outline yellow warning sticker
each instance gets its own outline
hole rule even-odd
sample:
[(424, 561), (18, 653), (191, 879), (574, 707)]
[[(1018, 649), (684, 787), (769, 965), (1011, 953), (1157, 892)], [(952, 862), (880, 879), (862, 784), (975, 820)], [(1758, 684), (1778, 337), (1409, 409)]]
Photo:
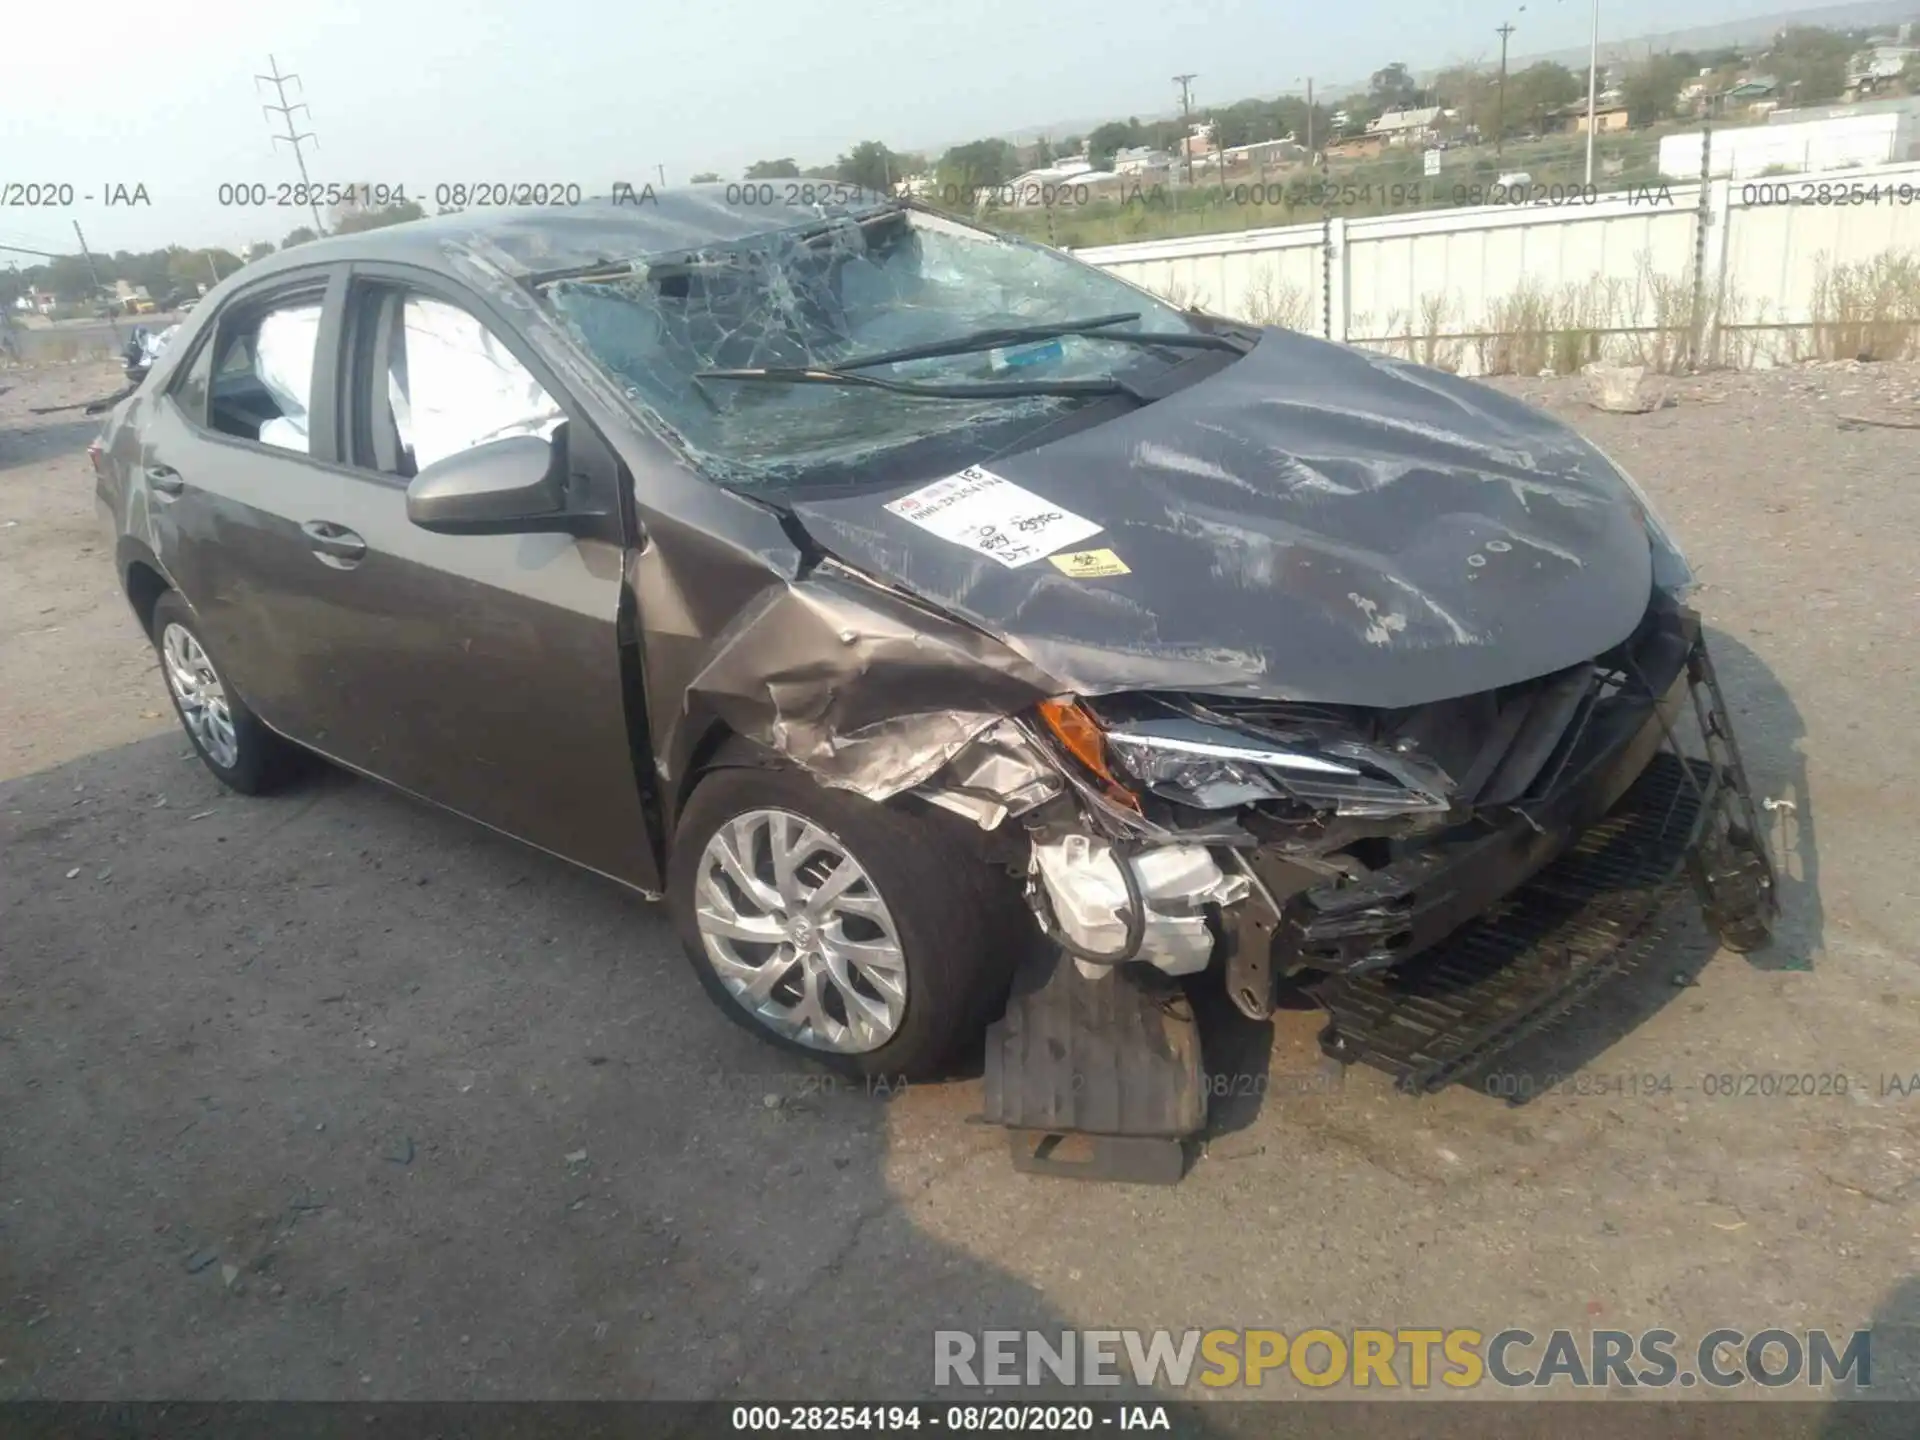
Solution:
[(1078, 578), (1095, 578), (1129, 574), (1131, 569), (1110, 549), (1096, 549), (1049, 556), (1052, 563), (1065, 574)]

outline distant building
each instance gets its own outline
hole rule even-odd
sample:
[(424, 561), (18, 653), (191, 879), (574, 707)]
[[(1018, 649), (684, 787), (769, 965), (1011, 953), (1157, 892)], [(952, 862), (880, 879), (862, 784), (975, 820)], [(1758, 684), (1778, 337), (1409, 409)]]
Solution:
[(1363, 159), (1377, 157), (1383, 152), (1388, 142), (1384, 136), (1375, 132), (1354, 136), (1342, 137), (1331, 140), (1323, 147), (1326, 155), (1346, 159)]
[(1779, 85), (1773, 76), (1754, 76), (1739, 81), (1715, 97), (1714, 108), (1718, 114), (1735, 113), (1742, 110), (1751, 111), (1757, 104), (1772, 108), (1777, 104), (1776, 94)]
[(1114, 172), (1125, 175), (1169, 168), (1173, 158), (1170, 153), (1150, 146), (1136, 146), (1122, 149), (1116, 152), (1112, 163)]
[(1918, 52), (1914, 47), (1903, 44), (1879, 44), (1855, 53), (1849, 60), (1846, 86), (1849, 96), (1870, 95), (1882, 91), (1901, 77), (1909, 61)]
[(1792, 124), (1810, 121), (1839, 119), (1856, 116), (1879, 114), (1905, 114), (1920, 121), (1920, 96), (1896, 96), (1860, 101), (1852, 104), (1776, 109), (1765, 117), (1769, 125)]
[(1385, 112), (1367, 125), (1367, 133), (1382, 138), (1387, 144), (1400, 145), (1425, 141), (1431, 138), (1435, 122), (1441, 114), (1440, 106), (1427, 108)]
[(1229, 170), (1245, 168), (1264, 169), (1303, 162), (1308, 157), (1305, 147), (1290, 139), (1276, 139), (1227, 148), (1222, 151), (1220, 156), (1223, 166)]
[[(1920, 157), (1920, 124), (1912, 113), (1895, 111), (1872, 114), (1844, 114), (1833, 118), (1715, 130), (1707, 141), (1711, 176), (1746, 180), (1765, 173), (1811, 172), (1909, 161)], [(1659, 172), (1678, 181), (1697, 179), (1701, 172), (1702, 132), (1664, 136), (1659, 147)]]
[[(1611, 104), (1597, 101), (1593, 118), (1596, 134), (1606, 134), (1628, 129), (1629, 113), (1627, 106), (1617, 101)], [(1588, 127), (1587, 103), (1580, 101), (1559, 108), (1554, 114), (1556, 128), (1566, 133), (1584, 135)]]

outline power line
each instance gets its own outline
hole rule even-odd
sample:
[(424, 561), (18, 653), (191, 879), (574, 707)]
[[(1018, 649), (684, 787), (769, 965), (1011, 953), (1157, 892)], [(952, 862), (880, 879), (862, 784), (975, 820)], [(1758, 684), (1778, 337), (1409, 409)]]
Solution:
[(274, 84), (280, 104), (262, 106), (263, 112), (282, 115), (289, 132), (283, 135), (276, 133), (271, 138), (276, 142), (285, 141), (292, 144), (303, 187), (308, 196), (316, 235), (325, 233), (313, 187), (310, 181), (301, 146), (304, 141), (312, 140), (317, 148), (317, 140), (311, 131), (295, 132), (292, 115), (297, 110), (310, 112), (304, 103), (287, 105), (284, 83), (292, 81), (299, 85), (298, 74), (279, 74), (276, 59), (270, 54), (271, 75), (255, 75), (256, 87), (262, 80)]

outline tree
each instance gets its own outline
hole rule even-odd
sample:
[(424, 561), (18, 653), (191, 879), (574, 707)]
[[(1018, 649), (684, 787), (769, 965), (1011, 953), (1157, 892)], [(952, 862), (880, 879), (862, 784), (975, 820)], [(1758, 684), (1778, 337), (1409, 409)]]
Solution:
[(1430, 94), (1434, 104), (1456, 111), (1461, 125), (1470, 127), (1483, 124), (1490, 128), (1495, 112), (1496, 78), (1478, 65), (1467, 64), (1450, 67), (1437, 75)]
[(1370, 79), (1367, 98), (1380, 112), (1414, 108), (1420, 100), (1421, 91), (1405, 63), (1396, 61), (1373, 73)]
[(244, 258), (248, 264), (275, 253), (275, 247), (272, 242), (258, 241), (248, 246)]
[(721, 181), (723, 177), (718, 172), (704, 171), (692, 176), (690, 183), (699, 184), (713, 183)]
[(318, 238), (317, 233), (309, 226), (300, 226), (291, 231), (283, 240), (280, 247), (283, 250)]
[(1622, 98), (1628, 109), (1630, 125), (1647, 125), (1669, 118), (1675, 113), (1678, 93), (1699, 67), (1693, 63), (1693, 57), (1685, 55), (1662, 55), (1651, 57), (1630, 70), (1622, 86)]
[(1141, 144), (1141, 127), (1137, 120), (1131, 119), (1125, 122), (1113, 121), (1105, 123), (1096, 128), (1086, 137), (1086, 157), (1095, 170), (1111, 170), (1116, 151)]
[(1370, 123), (1383, 113), (1377, 101), (1359, 96), (1350, 96), (1340, 105), (1338, 113), (1344, 113), (1347, 118), (1343, 124), (1335, 128), (1341, 137), (1350, 137), (1364, 134)]
[(1855, 42), (1842, 32), (1807, 26), (1795, 26), (1782, 31), (1763, 60), (1779, 85), (1775, 97), (1784, 105), (1822, 104), (1839, 98), (1846, 86), (1848, 62), (1855, 48)]
[(862, 142), (837, 160), (831, 178), (867, 189), (882, 192), (890, 191), (893, 185), (903, 175), (902, 158), (877, 139)]
[[(42, 268), (45, 276), (38, 283), (55, 294), (57, 301), (71, 303), (96, 299), (92, 277), (85, 258), (77, 254), (55, 258)], [(102, 284), (111, 285), (112, 276), (103, 273)]]
[(241, 262), (238, 257), (223, 249), (193, 250), (171, 247), (166, 253), (166, 268), (159, 284), (137, 279), (123, 270), (122, 277), (135, 284), (144, 285), (151, 297), (159, 299), (171, 292), (195, 293), (201, 285), (211, 285), (216, 277), (223, 278), (240, 268)]
[(1017, 154), (1010, 143), (1002, 139), (983, 139), (949, 149), (939, 162), (938, 177), (941, 195), (971, 195), (979, 190), (1003, 185), (1019, 173)]
[(1273, 109), (1266, 101), (1246, 100), (1228, 106), (1209, 109), (1203, 117), (1212, 124), (1215, 144), (1222, 150), (1276, 137)]
[(1552, 111), (1585, 95), (1585, 83), (1564, 66), (1542, 60), (1508, 76), (1507, 91), (1501, 111), (1504, 131), (1509, 135), (1524, 130), (1543, 132), (1550, 128)]
[(743, 178), (750, 180), (799, 178), (801, 173), (797, 163), (789, 156), (778, 159), (756, 161), (747, 167)]

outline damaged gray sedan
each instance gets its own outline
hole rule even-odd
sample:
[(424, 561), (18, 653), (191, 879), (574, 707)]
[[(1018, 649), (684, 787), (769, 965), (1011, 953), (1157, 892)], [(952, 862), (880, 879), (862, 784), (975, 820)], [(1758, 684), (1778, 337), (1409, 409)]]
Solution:
[(216, 776), (246, 792), (272, 787), (312, 751), (668, 900), (696, 972), (725, 1011), (770, 1039), (863, 1074), (934, 1074), (988, 1027), (989, 1110), (1016, 1130), (1165, 1136), (1196, 1127), (1199, 1056), (1178, 987), (1197, 976), (1256, 1018), (1297, 992), (1327, 1007), (1329, 1053), (1380, 1062), (1418, 1086), (1444, 1083), (1632, 958), (1678, 875), (1690, 872), (1723, 939), (1742, 949), (1765, 938), (1775, 887), (1678, 551), (1631, 480), (1571, 429), (1484, 386), (1375, 354), (1182, 310), (1071, 258), (911, 204), (834, 187), (782, 186), (772, 206), (708, 187), (567, 209), (454, 216), (304, 245), (249, 266), (207, 297), (93, 450), (124, 589), (156, 648), (185, 729)]

